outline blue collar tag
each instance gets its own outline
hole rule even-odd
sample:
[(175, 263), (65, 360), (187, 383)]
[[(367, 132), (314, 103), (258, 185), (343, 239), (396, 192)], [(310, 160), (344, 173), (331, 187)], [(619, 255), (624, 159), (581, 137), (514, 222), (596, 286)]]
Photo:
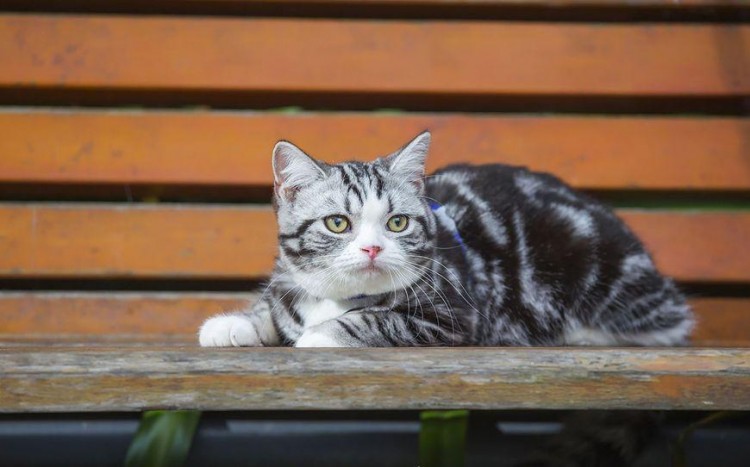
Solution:
[(455, 222), (446, 211), (445, 207), (436, 202), (430, 201), (429, 205), (435, 216), (438, 222), (442, 224), (452, 235), (457, 244), (461, 247), (462, 251), (466, 254), (467, 248), (462, 238)]

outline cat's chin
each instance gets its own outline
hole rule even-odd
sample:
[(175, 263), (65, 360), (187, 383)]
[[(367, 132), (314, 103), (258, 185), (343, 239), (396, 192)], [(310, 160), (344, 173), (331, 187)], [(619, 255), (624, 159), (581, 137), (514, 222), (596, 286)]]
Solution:
[(375, 277), (385, 275), (388, 273), (381, 267), (371, 263), (357, 269), (355, 273), (367, 277)]
[(307, 291), (310, 295), (320, 298), (335, 300), (346, 300), (358, 297), (379, 295), (405, 289), (414, 283), (418, 279), (403, 272), (394, 274), (379, 266), (366, 266), (353, 271), (341, 272), (339, 277), (334, 277), (327, 283), (323, 283), (314, 277), (296, 276), (297, 284)]

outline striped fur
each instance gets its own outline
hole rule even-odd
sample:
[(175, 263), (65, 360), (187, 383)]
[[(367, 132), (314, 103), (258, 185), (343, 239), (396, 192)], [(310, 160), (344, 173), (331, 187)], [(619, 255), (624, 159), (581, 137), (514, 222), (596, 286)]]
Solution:
[[(279, 227), (279, 252), (273, 277), (253, 310), (211, 318), (200, 330), (201, 345), (391, 346), (478, 345), (488, 346), (573, 345), (677, 345), (685, 343), (694, 323), (690, 308), (671, 280), (660, 275), (642, 244), (608, 207), (572, 189), (553, 176), (506, 165), (453, 165), (424, 178), (424, 162), (431, 135), (424, 132), (400, 151), (370, 163), (353, 162), (331, 165), (312, 159), (290, 143), (280, 142), (274, 151), (275, 205)], [(351, 222), (351, 230), (340, 235), (327, 230), (323, 220), (329, 215), (345, 215)], [(404, 233), (389, 232), (384, 226), (393, 214), (409, 215), (410, 222)], [(383, 248), (372, 265), (361, 249), (372, 244)], [(453, 222), (436, 218), (428, 202), (438, 202)], [(456, 228), (464, 244), (456, 241)]]

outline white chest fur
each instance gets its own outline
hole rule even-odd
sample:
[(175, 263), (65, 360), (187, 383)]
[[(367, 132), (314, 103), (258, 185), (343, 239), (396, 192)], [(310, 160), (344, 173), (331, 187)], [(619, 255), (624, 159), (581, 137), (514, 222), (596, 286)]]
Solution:
[(337, 318), (341, 316), (353, 307), (352, 302), (348, 300), (338, 301), (327, 299), (321, 299), (309, 298), (300, 302), (296, 306), (296, 310), (304, 324), (305, 328), (309, 328), (329, 320)]

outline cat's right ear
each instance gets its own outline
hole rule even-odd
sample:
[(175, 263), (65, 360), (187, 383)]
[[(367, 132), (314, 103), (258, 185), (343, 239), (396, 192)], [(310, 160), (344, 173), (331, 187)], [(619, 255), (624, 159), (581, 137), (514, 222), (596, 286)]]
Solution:
[(272, 162), (274, 177), (274, 188), (277, 195), (290, 202), (299, 188), (315, 181), (324, 179), (327, 175), (322, 165), (290, 142), (284, 141), (280, 141), (274, 146)]
[(425, 162), (431, 140), (431, 133), (425, 130), (397, 152), (386, 157), (385, 161), (391, 174), (396, 177), (408, 180), (415, 184), (421, 192), (424, 188)]

